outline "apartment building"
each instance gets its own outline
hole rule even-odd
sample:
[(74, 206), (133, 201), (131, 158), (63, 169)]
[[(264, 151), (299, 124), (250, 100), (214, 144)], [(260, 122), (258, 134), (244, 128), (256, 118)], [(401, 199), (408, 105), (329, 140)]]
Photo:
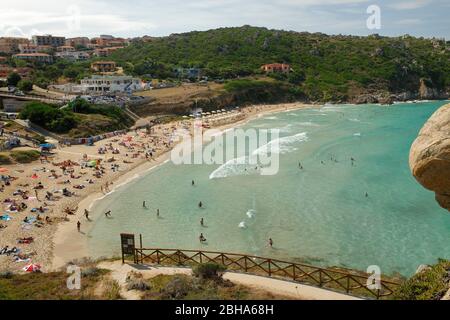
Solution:
[(69, 46), (63, 45), (65, 46), (61, 46), (57, 47), (57, 52), (75, 52), (75, 48), (73, 46)]
[(32, 40), (33, 44), (41, 46), (46, 45), (48, 45), (53, 47), (57, 47), (64, 46), (65, 44), (65, 37), (61, 37), (49, 35), (36, 35), (32, 37)]
[(113, 52), (119, 49), (123, 49), (123, 47), (106, 47), (108, 48), (103, 48), (95, 49), (93, 54), (99, 57), (106, 57), (110, 55)]
[(71, 61), (84, 61), (89, 59), (90, 58), (90, 54), (88, 52), (84, 51), (64, 51), (62, 52), (57, 52), (55, 53), (55, 57)]
[(52, 63), (53, 61), (53, 59), (51, 55), (43, 53), (27, 53), (23, 54), (19, 54), (13, 55), (13, 58), (29, 61), (35, 62), (48, 63)]
[(24, 44), (28, 44), (29, 40), (25, 38), (9, 37), (0, 37), (0, 52), (2, 53), (11, 54), (18, 53), (19, 51), (19, 45)]
[(88, 47), (88, 46), (90, 43), (90, 39), (86, 37), (76, 37), (74, 38), (69, 38), (65, 40), (65, 45), (67, 46), (71, 46), (76, 48), (78, 46)]

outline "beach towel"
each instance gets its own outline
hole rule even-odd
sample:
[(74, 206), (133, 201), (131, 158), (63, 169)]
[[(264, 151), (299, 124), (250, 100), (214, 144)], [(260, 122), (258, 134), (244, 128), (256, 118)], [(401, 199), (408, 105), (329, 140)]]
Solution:
[(5, 221), (10, 221), (11, 219), (12, 218), (8, 215), (2, 215), (1, 217), (0, 215), (0, 220)]

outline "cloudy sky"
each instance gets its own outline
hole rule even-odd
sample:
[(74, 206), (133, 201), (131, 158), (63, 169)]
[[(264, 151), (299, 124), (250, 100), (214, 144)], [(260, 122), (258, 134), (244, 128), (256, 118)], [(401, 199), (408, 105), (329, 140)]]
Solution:
[[(345, 34), (364, 35), (375, 33), (386, 35), (399, 35), (408, 34), (429, 37), (445, 37), (450, 39), (450, 0), (157, 0), (71, 0), (67, 1), (45, 0), (0, 0), (0, 36), (30, 36), (34, 34), (52, 34), (70, 37), (83, 35), (91, 37), (101, 34), (112, 34), (116, 36), (127, 37), (147, 35), (160, 36), (195, 30), (204, 30), (221, 27), (249, 25), (288, 30), (316, 32), (323, 32), (329, 34)], [(368, 30), (366, 21), (370, 17), (366, 10), (371, 5), (377, 5), (381, 10), (381, 30)]]

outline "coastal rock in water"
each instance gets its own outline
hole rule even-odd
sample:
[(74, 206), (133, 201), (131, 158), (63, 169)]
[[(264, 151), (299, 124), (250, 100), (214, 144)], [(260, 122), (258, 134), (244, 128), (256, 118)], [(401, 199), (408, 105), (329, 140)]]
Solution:
[(436, 193), (436, 199), (440, 205), (450, 211), (450, 104), (447, 104), (434, 113), (421, 130), (418, 137), (413, 144), (411, 148), (409, 161), (410, 167), (415, 178), (426, 188)]

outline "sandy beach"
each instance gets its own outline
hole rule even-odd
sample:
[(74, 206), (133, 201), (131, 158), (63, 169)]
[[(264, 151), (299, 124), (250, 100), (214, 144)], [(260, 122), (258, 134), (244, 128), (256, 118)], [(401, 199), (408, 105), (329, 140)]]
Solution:
[[(180, 129), (191, 130), (192, 120), (181, 121), (153, 126), (151, 131), (141, 130), (99, 141), (93, 146), (80, 145), (54, 149), (55, 155), (46, 161), (23, 164), (5, 165), (3, 174), (7, 181), (0, 196), (4, 209), (0, 215), (7, 218), (0, 221), (0, 249), (8, 247), (0, 256), (0, 270), (9, 270), (17, 272), (30, 262), (40, 264), (44, 272), (60, 268), (70, 261), (90, 255), (87, 246), (87, 234), (98, 216), (85, 215), (96, 201), (155, 167), (169, 160), (170, 156), (169, 152), (176, 144), (172, 139), (173, 134)], [(285, 111), (315, 106), (297, 103), (287, 104), (251, 106), (240, 110), (239, 116), (227, 117), (213, 117), (209, 122), (210, 126), (221, 131), (244, 124), (253, 119), (269, 113)], [(112, 208), (112, 215), (120, 214)], [(79, 220), (81, 230), (76, 229)]]

